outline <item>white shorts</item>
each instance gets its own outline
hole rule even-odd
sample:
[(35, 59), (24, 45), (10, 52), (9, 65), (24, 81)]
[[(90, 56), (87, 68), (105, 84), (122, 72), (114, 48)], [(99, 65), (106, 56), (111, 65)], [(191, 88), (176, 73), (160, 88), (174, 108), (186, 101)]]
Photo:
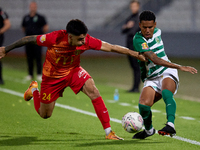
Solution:
[(176, 89), (174, 93), (174, 96), (177, 92), (179, 84), (179, 80), (178, 73), (177, 69), (176, 69), (169, 68), (165, 70), (161, 76), (150, 79), (145, 80), (144, 85), (143, 89), (144, 88), (149, 86), (151, 87), (157, 92), (162, 95), (162, 83), (163, 79), (168, 78), (170, 78), (175, 81), (176, 85)]

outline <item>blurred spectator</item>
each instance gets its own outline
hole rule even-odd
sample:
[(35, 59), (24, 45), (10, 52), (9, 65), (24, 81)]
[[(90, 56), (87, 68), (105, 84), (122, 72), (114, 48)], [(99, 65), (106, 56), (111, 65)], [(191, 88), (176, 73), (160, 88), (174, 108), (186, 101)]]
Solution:
[[(4, 39), (4, 34), (11, 26), (11, 24), (8, 17), (7, 13), (5, 12), (0, 8), (0, 47), (2, 46)], [(4, 84), (2, 76), (2, 63), (0, 60), (0, 84)]]
[[(22, 28), (25, 33), (26, 37), (28, 35), (38, 35), (43, 34), (47, 32), (49, 27), (46, 21), (45, 17), (40, 14), (37, 13), (37, 3), (35, 2), (31, 2), (29, 6), (29, 10), (30, 10), (29, 14), (25, 15), (22, 22)], [(29, 44), (25, 46), (27, 59), (28, 65), (28, 75), (26, 78), (26, 80), (32, 80), (33, 78), (34, 63), (34, 59), (36, 60), (37, 68), (37, 80), (41, 81), (42, 75), (42, 47), (38, 46), (34, 44)]]
[[(132, 14), (126, 19), (125, 23), (122, 27), (122, 33), (125, 34), (126, 34), (126, 45), (128, 49), (134, 50), (133, 45), (133, 38), (137, 31), (138, 32), (140, 30), (139, 25), (139, 18), (140, 2), (137, 0), (131, 0), (130, 5), (130, 9)], [(132, 88), (128, 91), (131, 92), (139, 92), (140, 76), (140, 70), (139, 65), (136, 59), (130, 56), (128, 56), (128, 59), (133, 72), (133, 83)]]

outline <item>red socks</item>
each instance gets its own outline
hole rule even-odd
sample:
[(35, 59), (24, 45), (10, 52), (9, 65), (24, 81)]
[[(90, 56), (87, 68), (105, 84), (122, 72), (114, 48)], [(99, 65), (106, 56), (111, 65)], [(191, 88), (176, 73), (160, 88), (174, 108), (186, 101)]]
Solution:
[(111, 127), (110, 124), (110, 119), (107, 108), (106, 107), (102, 98), (103, 97), (99, 97), (97, 98), (93, 100), (92, 99), (92, 103), (94, 107), (96, 113), (98, 117), (101, 122), (104, 129), (109, 128), (107, 127)]
[(35, 90), (33, 93), (34, 106), (36, 111), (37, 111), (37, 114), (40, 107), (40, 94), (38, 90)]
[[(92, 103), (94, 107), (96, 113), (98, 117), (101, 122), (104, 129), (111, 127), (110, 124), (110, 119), (107, 108), (106, 107), (102, 98), (103, 97), (99, 97), (97, 98), (93, 100), (92, 99)], [(40, 94), (38, 90), (36, 90), (33, 92), (34, 106), (36, 111), (38, 112), (38, 111), (40, 107)]]

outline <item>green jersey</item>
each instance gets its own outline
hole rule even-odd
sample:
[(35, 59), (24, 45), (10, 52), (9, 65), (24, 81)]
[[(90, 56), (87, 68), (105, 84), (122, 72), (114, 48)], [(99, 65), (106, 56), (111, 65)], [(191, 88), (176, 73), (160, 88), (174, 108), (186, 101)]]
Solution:
[[(167, 61), (170, 61), (165, 53), (162, 39), (161, 38), (161, 30), (157, 28), (154, 29), (153, 37), (150, 39), (146, 40), (143, 36), (141, 32), (142, 31), (137, 32), (134, 37), (133, 40), (133, 44), (135, 51), (142, 53), (145, 52), (149, 51), (153, 51), (158, 57)], [(168, 68), (166, 67), (160, 66), (155, 64), (150, 60), (147, 61), (149, 62), (142, 62), (138, 60), (140, 66), (141, 74), (141, 78), (144, 83), (144, 80), (157, 77), (158, 76), (162, 75), (162, 73)]]

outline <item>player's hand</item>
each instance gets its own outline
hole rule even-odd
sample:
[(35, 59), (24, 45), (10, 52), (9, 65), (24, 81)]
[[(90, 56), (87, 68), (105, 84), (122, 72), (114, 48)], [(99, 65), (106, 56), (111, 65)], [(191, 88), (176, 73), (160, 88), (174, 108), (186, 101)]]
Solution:
[(183, 71), (189, 72), (193, 74), (196, 74), (197, 72), (198, 71), (194, 68), (189, 66), (181, 66), (180, 70)]
[(5, 47), (0, 47), (0, 59), (4, 57), (5, 57), (6, 53), (5, 52)]
[(137, 58), (138, 60), (143, 61), (147, 61), (147, 60), (143, 54), (139, 54)]

